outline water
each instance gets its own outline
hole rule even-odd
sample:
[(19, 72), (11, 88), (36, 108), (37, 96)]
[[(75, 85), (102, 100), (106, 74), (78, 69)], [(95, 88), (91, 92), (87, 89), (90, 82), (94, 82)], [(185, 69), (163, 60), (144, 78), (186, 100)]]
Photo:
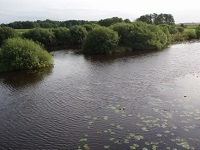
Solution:
[(44, 70), (32, 71), (26, 71), (0, 74), (0, 149), (93, 149), (97, 150), (106, 149), (156, 149), (200, 149), (200, 100), (199, 102), (200, 94), (200, 43), (189, 43), (173, 45), (171, 47), (158, 52), (141, 53), (117, 55), (111, 55), (87, 56), (76, 54), (69, 50), (64, 50), (53, 52), (55, 66)]

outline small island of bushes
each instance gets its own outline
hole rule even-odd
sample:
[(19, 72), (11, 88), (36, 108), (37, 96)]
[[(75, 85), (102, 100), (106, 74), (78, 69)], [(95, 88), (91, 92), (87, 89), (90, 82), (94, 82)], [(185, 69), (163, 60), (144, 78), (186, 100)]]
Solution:
[(51, 55), (46, 51), (44, 50), (42, 46), (38, 44), (31, 40), (19, 38), (20, 37), (16, 38), (10, 38), (5, 41), (0, 50), (0, 72), (5, 72), (19, 70), (34, 69), (46, 67), (51, 66), (53, 63), (53, 59)]
[(31, 69), (44, 67), (52, 65), (53, 59), (52, 57), (44, 48), (48, 49), (59, 46), (66, 46), (67, 48), (80, 49), (81, 52), (85, 54), (99, 54), (116, 53), (128, 51), (143, 50), (159, 50), (168, 46), (173, 43), (196, 39), (200, 39), (200, 26), (198, 26), (193, 29), (187, 28), (185, 24), (176, 25), (173, 16), (170, 14), (154, 14), (156, 13), (141, 16), (133, 22), (128, 19), (123, 20), (123, 19), (116, 17), (104, 19), (97, 22), (93, 21), (68, 21), (62, 22), (46, 20), (47, 21), (27, 22), (16, 22), (8, 24), (4, 24), (0, 26), (0, 72), (4, 72), (16, 70)]

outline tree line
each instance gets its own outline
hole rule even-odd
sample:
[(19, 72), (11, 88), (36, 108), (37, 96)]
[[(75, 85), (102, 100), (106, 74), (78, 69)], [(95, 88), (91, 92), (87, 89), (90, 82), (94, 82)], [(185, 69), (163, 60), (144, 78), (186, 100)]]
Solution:
[[(116, 23), (120, 23), (123, 22), (127, 23), (131, 23), (132, 22), (128, 19), (124, 19), (117, 17), (111, 17), (113, 18), (102, 19), (98, 21), (94, 21), (78, 20), (57, 21), (50, 20), (48, 19), (43, 21), (39, 20), (35, 21), (16, 21), (11, 23), (5, 24), (1, 24), (1, 26), (5, 26), (10, 27), (16, 29), (30, 29), (39, 27), (44, 28), (51, 28), (66, 27), (68, 28), (77, 25), (91, 24), (96, 23), (102, 26), (106, 26), (107, 27), (112, 25)], [(149, 14), (141, 16), (135, 20), (145, 22), (149, 24), (168, 24), (173, 25), (175, 22), (173, 16), (170, 14), (159, 14), (153, 13), (155, 14)]]
[(95, 23), (95, 21), (76, 20), (59, 21), (55, 21), (47, 19), (48, 20), (40, 21), (42, 20), (32, 21), (16, 21), (11, 23), (5, 24), (1, 24), (1, 26), (12, 27), (10, 28), (19, 29), (29, 29), (41, 27), (42, 28), (51, 28), (66, 27), (68, 28), (75, 25), (81, 25), (91, 23)]

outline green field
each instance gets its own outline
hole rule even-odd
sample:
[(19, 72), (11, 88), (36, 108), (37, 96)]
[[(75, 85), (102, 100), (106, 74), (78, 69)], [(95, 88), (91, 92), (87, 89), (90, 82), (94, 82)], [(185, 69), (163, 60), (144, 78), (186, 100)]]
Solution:
[(15, 30), (19, 35), (23, 34), (23, 33), (28, 31), (29, 30), (31, 29), (15, 29)]

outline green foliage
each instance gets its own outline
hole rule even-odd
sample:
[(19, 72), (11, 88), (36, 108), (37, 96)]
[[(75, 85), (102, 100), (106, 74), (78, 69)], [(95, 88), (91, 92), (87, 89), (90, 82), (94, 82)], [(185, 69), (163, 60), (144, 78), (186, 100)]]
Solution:
[(155, 14), (149, 14), (141, 16), (136, 20), (139, 21), (145, 22), (149, 24), (154, 24), (158, 25), (161, 24), (165, 24), (174, 25), (175, 23), (173, 16), (170, 14), (159, 14), (153, 13)]
[(96, 28), (101, 27), (99, 24), (86, 24), (82, 25), (87, 31), (88, 32), (89, 32)]
[(186, 41), (188, 37), (187, 36), (183, 31), (183, 33), (179, 33), (179, 32), (175, 34), (172, 34), (172, 41), (173, 43), (177, 42), (181, 42)]
[(131, 31), (129, 35), (129, 43), (131, 47), (135, 50), (156, 50), (164, 48), (167, 44), (168, 43), (166, 34), (157, 26), (153, 25), (147, 25), (146, 23), (146, 26), (142, 25), (141, 26), (137, 25), (135, 25), (134, 30)]
[(200, 39), (200, 24), (197, 28), (196, 26), (196, 30), (195, 28), (197, 38)]
[(26, 40), (19, 38), (14, 38), (10, 39), (7, 39), (0, 50), (0, 72), (4, 72), (17, 70), (32, 69), (46, 67), (52, 65), (53, 61), (52, 56), (39, 45), (34, 42), (30, 40)]
[(69, 29), (68, 29), (64, 27), (62, 27), (53, 29), (52, 30), (55, 36), (55, 44), (58, 45), (66, 45), (70, 44), (70, 34)]
[(85, 28), (81, 26), (74, 26), (69, 29), (70, 35), (70, 43), (73, 45), (81, 45), (83, 42), (87, 34), (87, 32)]
[(189, 29), (190, 30), (185, 30), (185, 33), (187, 37), (187, 41), (188, 40), (196, 39), (197, 38), (195, 30)]
[(15, 29), (31, 29), (40, 27), (43, 28), (49, 28), (66, 27), (68, 28), (75, 25), (82, 25), (88, 23), (88, 24), (91, 23), (96, 23), (93, 21), (75, 20), (59, 21), (54, 21), (47, 19), (43, 21), (39, 20), (35, 21), (16, 21), (8, 24), (4, 24), (0, 25), (3, 26), (11, 27)]
[(178, 32), (184, 32), (184, 28), (182, 27), (177, 27)]
[(158, 26), (165, 27), (168, 29), (168, 30), (170, 34), (175, 34), (179, 32), (175, 25), (161, 24)]
[(45, 45), (46, 46), (56, 45), (55, 44), (55, 36), (52, 30), (48, 29), (37, 28), (33, 29), (32, 29), (24, 33), (23, 35), (25, 38), (32, 39), (34, 41), (40, 42), (41, 43)]
[(12, 28), (8, 27), (0, 27), (0, 45), (2, 45), (5, 40), (9, 38), (13, 38), (17, 36), (17, 32)]
[(116, 32), (111, 29), (104, 27), (99, 27), (90, 32), (89, 33), (83, 45), (83, 49), (84, 53), (94, 53), (98, 54), (113, 53), (117, 51), (117, 47), (119, 38), (117, 32)]
[(134, 29), (134, 25), (129, 23), (118, 23), (111, 26), (111, 27), (114, 31), (118, 32), (119, 38), (120, 36), (119, 43), (120, 45), (127, 46), (129, 45), (128, 42), (129, 44), (128, 39), (129, 33)]
[(132, 47), (132, 49), (137, 50), (149, 50), (153, 49), (155, 50), (160, 49), (165, 47), (171, 43), (171, 37), (169, 33), (168, 28), (164, 27), (161, 28), (161, 27), (154, 25), (149, 25), (143, 22), (136, 22), (131, 24), (129, 23), (121, 23), (115, 24), (112, 26), (111, 27), (114, 31), (118, 32), (118, 34), (120, 38), (119, 42), (120, 44), (120, 46)]
[(130, 19), (125, 19), (124, 22), (127, 23), (131, 23)]
[(166, 45), (167, 45), (171, 44), (172, 40), (172, 36), (171, 35), (168, 27), (164, 26), (158, 26), (165, 34), (167, 38), (167, 41)]
[(187, 25), (186, 25), (182, 23), (181, 22), (180, 27), (185, 28), (187, 28)]
[(123, 19), (122, 18), (114, 17), (113, 18), (109, 18), (100, 20), (98, 23), (99, 25), (103, 26), (108, 27), (114, 24), (118, 23), (123, 22)]

